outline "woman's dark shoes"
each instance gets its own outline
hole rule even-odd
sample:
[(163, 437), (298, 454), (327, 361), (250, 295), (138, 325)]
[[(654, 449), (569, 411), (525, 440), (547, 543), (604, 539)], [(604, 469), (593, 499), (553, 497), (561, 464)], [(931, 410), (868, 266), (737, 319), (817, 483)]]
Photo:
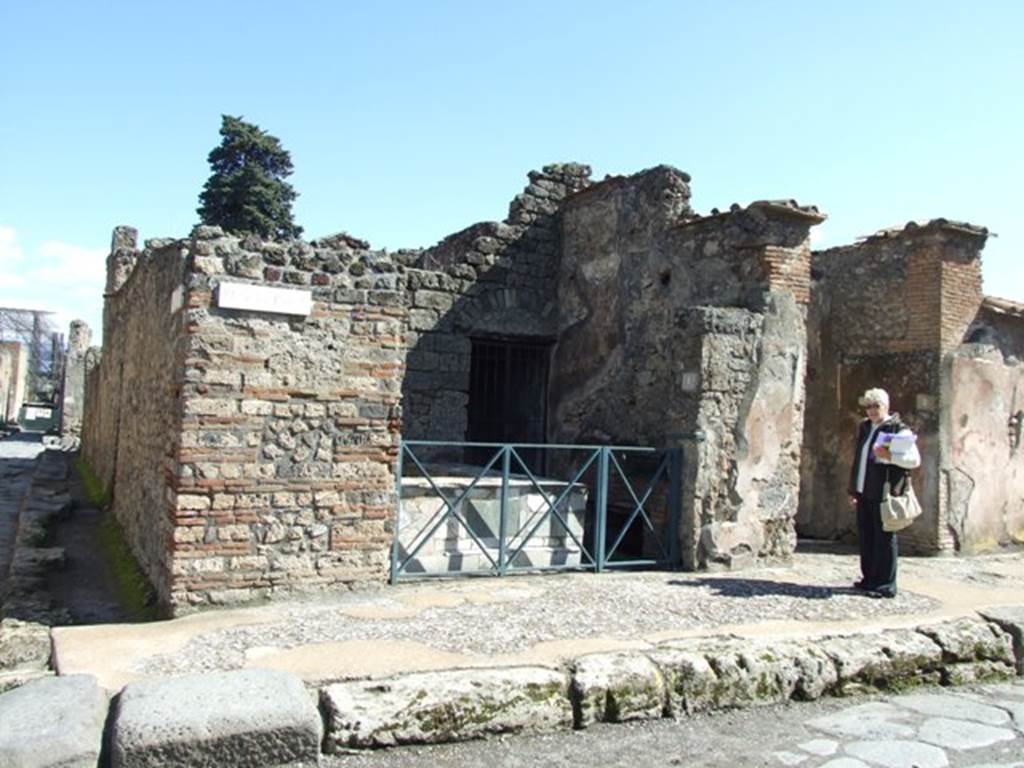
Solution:
[(864, 591), (868, 591), (871, 589), (867, 585), (865, 581), (863, 579), (855, 581), (852, 585), (854, 589)]
[(895, 590), (887, 589), (875, 589), (867, 592), (868, 596), (877, 599), (891, 599), (896, 597), (896, 593)]

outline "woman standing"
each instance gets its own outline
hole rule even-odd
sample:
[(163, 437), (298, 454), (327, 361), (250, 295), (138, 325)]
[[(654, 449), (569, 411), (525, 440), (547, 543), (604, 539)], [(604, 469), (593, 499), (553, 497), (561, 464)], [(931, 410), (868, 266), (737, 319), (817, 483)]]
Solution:
[(853, 584), (855, 588), (867, 591), (871, 596), (891, 598), (896, 596), (897, 555), (897, 538), (895, 533), (883, 531), (880, 510), (884, 483), (888, 480), (895, 494), (910, 481), (908, 470), (920, 466), (920, 455), (915, 444), (910, 451), (896, 455), (879, 439), (879, 435), (913, 434), (900, 421), (898, 415), (889, 413), (889, 397), (885, 389), (873, 388), (866, 391), (859, 401), (868, 416), (860, 425), (857, 435), (848, 491), (850, 506), (856, 509), (862, 578)]

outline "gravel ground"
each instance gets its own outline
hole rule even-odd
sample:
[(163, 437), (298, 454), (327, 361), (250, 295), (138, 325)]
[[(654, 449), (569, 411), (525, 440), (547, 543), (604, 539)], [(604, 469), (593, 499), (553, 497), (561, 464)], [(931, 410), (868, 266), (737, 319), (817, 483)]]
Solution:
[[(269, 646), (285, 649), (318, 642), (362, 640), (402, 640), (422, 643), (438, 650), (473, 655), (492, 655), (521, 652), (542, 641), (602, 638), (633, 640), (648, 638), (657, 633), (708, 630), (729, 625), (782, 621), (840, 621), (922, 613), (939, 607), (934, 599), (904, 591), (894, 600), (871, 599), (849, 587), (857, 568), (855, 556), (847, 554), (798, 554), (792, 567), (773, 568), (733, 575), (650, 573), (565, 574), (425, 584), (407, 583), (374, 591), (321, 597), (278, 605), (285, 618), (271, 623), (244, 625), (203, 634), (192, 640), (184, 651), (149, 658), (138, 671), (148, 674), (169, 674), (242, 667), (247, 649)], [(960, 561), (950, 558), (901, 560), (904, 573), (951, 575), (984, 584), (1006, 584), (1001, 566), (1020, 555), (1001, 555)]]

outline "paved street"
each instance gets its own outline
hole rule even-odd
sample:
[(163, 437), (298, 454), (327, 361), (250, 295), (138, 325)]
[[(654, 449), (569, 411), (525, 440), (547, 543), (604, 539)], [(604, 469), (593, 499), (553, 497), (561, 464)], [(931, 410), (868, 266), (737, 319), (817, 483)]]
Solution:
[(836, 699), (697, 716), (678, 721), (658, 720), (626, 725), (603, 725), (584, 731), (507, 738), (428, 748), (407, 748), (328, 758), (322, 765), (340, 768), (403, 768), (500, 766), (510, 768), (574, 765), (630, 768), (684, 766), (691, 768), (789, 768), (1024, 768), (1024, 681), (960, 689), (928, 689), (904, 695)]
[(18, 507), (25, 493), (31, 474), (30, 470), (36, 457), (43, 449), (40, 434), (21, 433), (0, 440), (0, 591), (9, 568), (16, 527), (17, 513)]

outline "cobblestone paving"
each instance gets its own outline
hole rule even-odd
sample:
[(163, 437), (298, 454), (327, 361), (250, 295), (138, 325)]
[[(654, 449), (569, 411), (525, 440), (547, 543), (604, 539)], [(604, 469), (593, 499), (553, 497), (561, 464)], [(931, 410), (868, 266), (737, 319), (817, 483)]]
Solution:
[(828, 699), (812, 703), (795, 704), (628, 725), (598, 726), (585, 731), (502, 738), (484, 742), (398, 749), (331, 757), (321, 764), (327, 768), (344, 765), (354, 768), (451, 768), (484, 765), (518, 768), (575, 764), (584, 759), (589, 765), (628, 768), (682, 766), (697, 768), (983, 768), (1024, 768), (1024, 680), (1011, 683), (954, 690), (926, 689), (914, 693), (850, 701)]
[(0, 440), (0, 594), (2, 594), (5, 580), (9, 571), (11, 557), (17, 526), (18, 508), (26, 491), (35, 459), (43, 449), (40, 435), (26, 434), (17, 434)]

